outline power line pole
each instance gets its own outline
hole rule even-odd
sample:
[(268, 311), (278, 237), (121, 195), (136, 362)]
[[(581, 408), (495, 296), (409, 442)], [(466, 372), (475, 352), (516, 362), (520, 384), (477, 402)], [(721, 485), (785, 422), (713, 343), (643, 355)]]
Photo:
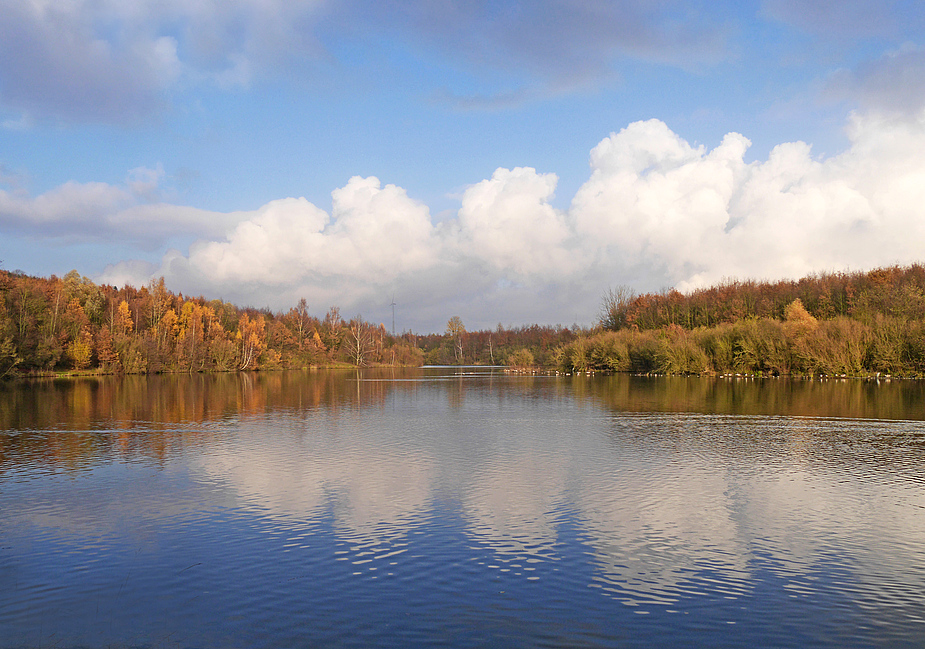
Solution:
[(395, 335), (395, 308), (396, 304), (394, 300), (394, 295), (393, 293), (392, 303), (391, 301), (392, 315), (392, 332), (393, 338)]

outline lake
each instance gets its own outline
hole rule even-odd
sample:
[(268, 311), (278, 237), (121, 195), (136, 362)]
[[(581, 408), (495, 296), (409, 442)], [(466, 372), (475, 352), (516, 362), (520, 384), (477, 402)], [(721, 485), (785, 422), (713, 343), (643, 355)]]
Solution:
[(242, 647), (922, 647), (925, 643), (925, 388), (923, 382), (517, 375), (490, 368), (427, 368), (419, 369), (106, 377), (0, 384), (0, 647)]

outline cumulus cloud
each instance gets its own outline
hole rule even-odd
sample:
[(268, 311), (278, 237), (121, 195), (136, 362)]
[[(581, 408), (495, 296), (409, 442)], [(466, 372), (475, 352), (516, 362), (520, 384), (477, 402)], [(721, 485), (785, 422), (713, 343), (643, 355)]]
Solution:
[[(596, 259), (609, 260), (620, 258), (639, 263), (654, 263), (666, 270), (666, 284), (691, 288), (728, 277), (797, 277), (813, 271), (865, 267), (919, 259), (924, 232), (916, 210), (924, 194), (925, 166), (914, 151), (925, 142), (925, 122), (893, 121), (873, 114), (853, 117), (848, 131), (853, 144), (845, 153), (826, 160), (813, 159), (809, 145), (798, 142), (775, 146), (767, 160), (746, 164), (743, 157), (749, 142), (739, 134), (730, 134), (712, 151), (691, 148), (659, 122), (636, 123), (598, 146), (592, 156), (592, 178), (577, 194), (572, 207), (578, 228), (593, 241)], [(650, 163), (643, 169), (639, 159)]]
[(331, 216), (303, 198), (278, 200), (265, 205), (239, 224), (223, 241), (201, 241), (191, 246), (188, 257), (172, 256), (163, 271), (193, 284), (204, 280), (217, 287), (231, 285), (287, 289), (294, 281), (312, 284), (333, 301), (339, 294), (352, 303), (374, 288), (389, 284), (401, 277), (436, 268), (440, 262), (441, 240), (437, 237), (427, 208), (409, 198), (404, 190), (392, 185), (381, 187), (378, 179), (354, 177), (344, 187), (333, 192), (333, 208)]
[[(776, 146), (765, 160), (745, 162), (749, 140), (732, 132), (713, 148), (692, 145), (659, 120), (636, 122), (602, 140), (590, 153), (591, 174), (565, 211), (551, 207), (557, 176), (527, 168), (503, 169), (464, 190), (457, 215), (435, 224), (426, 206), (410, 198), (403, 189), (372, 178), (354, 178), (334, 193), (331, 214), (303, 199), (276, 200), (254, 212), (238, 215), (240, 222), (224, 236), (204, 238), (184, 253), (171, 251), (157, 270), (118, 264), (100, 278), (109, 281), (133, 277), (138, 284), (162, 273), (177, 291), (233, 296), (238, 301), (284, 308), (303, 295), (313, 304), (339, 304), (346, 312), (365, 311), (397, 291), (406, 308), (417, 310), (416, 330), (438, 329), (453, 312), (475, 327), (498, 323), (590, 321), (596, 312), (601, 293), (611, 284), (629, 283), (644, 291), (673, 286), (686, 290), (731, 278), (796, 278), (811, 272), (866, 268), (921, 260), (925, 231), (920, 207), (925, 204), (925, 113), (911, 121), (868, 112), (851, 116), (848, 126), (850, 148), (827, 160), (813, 157), (810, 145), (797, 141)], [(108, 186), (79, 189), (117, 206), (121, 195)]]
[(569, 254), (568, 245), (571, 233), (564, 216), (550, 205), (558, 179), (554, 174), (537, 174), (533, 168), (515, 168), (514, 170), (498, 169), (492, 177), (468, 188), (463, 195), (458, 217), (460, 232), (459, 246), (496, 271), (508, 271), (515, 277), (547, 277), (571, 273), (575, 267), (574, 258)]

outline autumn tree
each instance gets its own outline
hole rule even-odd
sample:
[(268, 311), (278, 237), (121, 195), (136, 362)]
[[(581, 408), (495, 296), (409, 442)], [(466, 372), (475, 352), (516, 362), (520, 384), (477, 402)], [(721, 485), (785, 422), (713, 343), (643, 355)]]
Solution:
[(65, 320), (66, 334), (68, 341), (66, 348), (66, 353), (74, 369), (81, 370), (90, 366), (94, 347), (94, 343), (90, 321), (80, 303), (79, 298), (75, 296), (70, 300), (65, 313)]
[(68, 303), (76, 299), (83, 309), (89, 321), (98, 326), (103, 322), (105, 310), (105, 299), (99, 286), (95, 285), (89, 278), (81, 276), (75, 269), (66, 274), (62, 281), (65, 298)]
[(166, 313), (170, 305), (168, 292), (165, 283), (164, 278), (160, 277), (157, 281), (151, 280), (148, 285), (147, 290), (149, 298), (147, 301), (148, 309), (149, 327), (156, 328), (159, 324), (161, 319)]
[(192, 300), (188, 300), (183, 303), (178, 319), (177, 349), (176, 354), (178, 367), (189, 372), (203, 370), (206, 361), (205, 328), (204, 320), (211, 315), (211, 310), (198, 304)]
[(258, 315), (252, 319), (244, 312), (239, 320), (236, 338), (239, 350), (238, 363), (238, 370), (256, 369), (259, 357), (265, 346), (264, 338), (265, 328), (264, 319)]
[(270, 369), (282, 369), (290, 366), (292, 359), (299, 351), (299, 345), (296, 335), (286, 325), (281, 318), (268, 318), (266, 329), (266, 346), (261, 361), (261, 366)]
[(13, 323), (7, 312), (5, 301), (0, 300), (0, 378), (7, 376), (19, 363), (22, 359), (18, 355), (13, 335)]
[(628, 315), (630, 306), (637, 296), (635, 292), (624, 284), (607, 290), (602, 299), (599, 320), (601, 326), (606, 329), (615, 331), (628, 326)]
[(370, 324), (362, 320), (362, 316), (358, 316), (349, 322), (347, 328), (346, 343), (347, 341), (349, 357), (354, 365), (361, 366), (367, 364), (369, 356), (373, 348), (373, 337), (374, 333)]
[(333, 355), (340, 346), (344, 336), (344, 324), (338, 307), (332, 306), (326, 314), (321, 326), (320, 337), (322, 343)]
[(453, 344), (454, 354), (457, 363), (461, 363), (464, 357), (463, 352), (463, 348), (464, 338), (466, 334), (466, 329), (460, 317), (455, 315), (448, 320), (445, 335), (450, 338)]
[(303, 296), (299, 301), (296, 307), (290, 309), (286, 319), (287, 323), (291, 326), (296, 337), (299, 350), (302, 350), (307, 336), (310, 335), (310, 327), (311, 321), (308, 312), (308, 305), (306, 300)]
[(120, 358), (113, 345), (112, 336), (108, 327), (102, 327), (97, 330), (94, 341), (96, 353), (100, 368), (106, 372), (121, 373), (122, 369)]
[(133, 334), (135, 327), (130, 308), (126, 301), (122, 300), (119, 305), (115, 315), (113, 326), (115, 336), (127, 336)]
[(236, 345), (222, 326), (220, 322), (216, 319), (211, 322), (209, 326), (208, 337), (208, 345), (209, 355), (213, 368), (220, 371), (232, 371), (235, 367), (236, 349)]

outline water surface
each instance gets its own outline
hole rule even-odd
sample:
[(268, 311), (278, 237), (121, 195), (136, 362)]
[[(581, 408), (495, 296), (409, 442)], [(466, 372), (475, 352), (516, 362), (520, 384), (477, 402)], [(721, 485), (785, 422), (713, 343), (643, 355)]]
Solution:
[(925, 628), (925, 394), (919, 382), (672, 379), (620, 376), (515, 376), (494, 370), (437, 368), (401, 371), (311, 372), (107, 378), (41, 382), (0, 386), (0, 647), (473, 647), (688, 646), (869, 647), (922, 646)]

